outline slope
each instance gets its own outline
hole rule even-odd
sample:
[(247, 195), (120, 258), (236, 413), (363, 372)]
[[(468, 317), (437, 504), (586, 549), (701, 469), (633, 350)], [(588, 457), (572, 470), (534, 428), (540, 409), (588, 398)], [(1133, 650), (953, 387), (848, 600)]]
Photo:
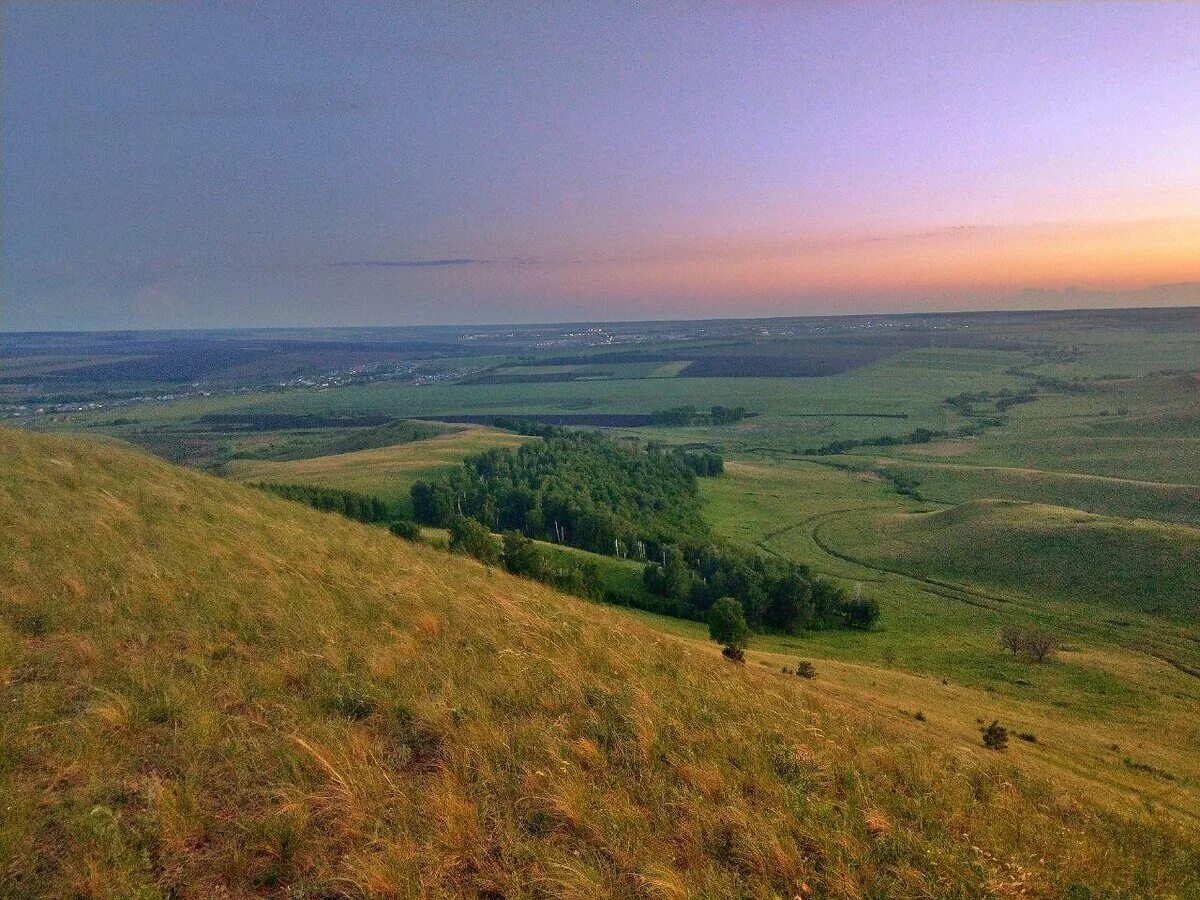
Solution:
[(226, 464), (226, 473), (240, 481), (307, 484), (351, 490), (379, 497), (402, 510), (410, 510), (409, 490), (414, 482), (438, 469), (459, 464), (466, 456), (496, 447), (516, 447), (530, 438), (482, 427), (469, 427), (420, 441), (370, 449), (287, 461), (261, 460), (233, 460)]
[(848, 532), (832, 532), (841, 548), (852, 556), (931, 577), (971, 580), (979, 584), (1024, 590), (1064, 599), (1168, 616), (1193, 623), (1200, 608), (1200, 588), (1193, 577), (1200, 566), (1200, 530), (1186, 526), (1092, 514), (1071, 508), (1005, 500), (978, 500), (930, 513), (889, 515), (879, 519), (852, 539)]
[(7, 897), (420, 896), (554, 897), (817, 896), (1184, 896), (1199, 888), (1200, 856), (1193, 839), (1165, 825), (1118, 819), (1037, 783), (979, 749), (942, 750), (866, 714), (825, 709), (791, 679), (726, 663), (599, 609), (368, 528), (111, 446), (0, 430), (0, 796), (0, 891)]

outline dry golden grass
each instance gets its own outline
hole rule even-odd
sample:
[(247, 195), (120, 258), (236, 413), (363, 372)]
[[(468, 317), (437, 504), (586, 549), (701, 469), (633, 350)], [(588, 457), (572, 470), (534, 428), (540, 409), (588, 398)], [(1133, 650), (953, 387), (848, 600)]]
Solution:
[(1001, 759), (939, 748), (936, 740), (873, 713), (819, 697), (811, 685), (751, 666), (738, 667), (599, 608), (372, 529), (113, 447), (0, 430), (0, 883), (2, 896), (157, 897), (797, 897), (1060, 896), (1087, 886), (1094, 896), (1193, 896), (1200, 887), (1200, 855), (1191, 837), (1168, 824), (1122, 819), (1025, 777)]
[(241, 481), (295, 483), (359, 491), (404, 504), (408, 502), (408, 492), (412, 483), (436, 469), (460, 463), (466, 456), (493, 448), (509, 448), (527, 442), (530, 438), (481, 426), (469, 426), (443, 435), (399, 445), (291, 461), (233, 460), (227, 464), (227, 474)]

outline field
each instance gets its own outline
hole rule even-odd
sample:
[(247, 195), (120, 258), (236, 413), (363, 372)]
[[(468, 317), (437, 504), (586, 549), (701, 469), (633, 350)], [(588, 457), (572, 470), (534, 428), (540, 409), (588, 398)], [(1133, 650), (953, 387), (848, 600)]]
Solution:
[[(878, 476), (798, 461), (775, 464), (731, 464), (725, 478), (705, 483), (711, 518), (730, 539), (801, 561), (834, 578), (885, 599), (887, 615), (879, 630), (864, 636), (825, 631), (800, 637), (763, 636), (752, 645), (775, 665), (800, 656), (816, 660), (823, 679), (867, 702), (884, 704), (898, 713), (939, 705), (943, 722), (964, 735), (979, 719), (998, 717), (1040, 737), (1035, 753), (1062, 777), (1097, 781), (1093, 788), (1116, 802), (1160, 803), (1191, 819), (1200, 800), (1200, 734), (1193, 715), (1200, 701), (1197, 666), (1195, 615), (1181, 625), (1158, 616), (1132, 612), (1124, 597), (1063, 595), (1034, 578), (1009, 577), (1002, 593), (980, 576), (992, 563), (1002, 572), (1026, 573), (1055, 560), (1056, 541), (1036, 542), (1023, 553), (989, 545), (983, 532), (971, 530), (946, 543), (961, 555), (962, 567), (980, 561), (965, 577), (944, 559), (940, 548), (917, 558), (898, 556), (890, 529), (885, 543), (864, 538), (899, 517), (964, 516), (961, 507), (934, 513), (913, 513), (926, 505), (898, 495)], [(1052, 663), (1039, 664), (1011, 656), (997, 641), (1003, 627), (1033, 625), (1054, 629), (1065, 645)], [(1170, 779), (1141, 774), (1124, 763), (1128, 754), (1158, 761)], [(1104, 575), (1124, 576), (1121, 561), (1093, 557), (1094, 577), (1105, 585)], [(1166, 560), (1167, 575), (1189, 586), (1192, 568), (1183, 557)]]
[[(700, 480), (705, 515), (720, 541), (792, 561), (880, 602), (883, 615), (874, 630), (755, 634), (744, 682), (782, 704), (761, 713), (738, 707), (756, 723), (814, 708), (852, 752), (855, 777), (873, 785), (865, 757), (902, 745), (941, 765), (981, 764), (980, 725), (997, 719), (1013, 736), (1003, 760), (1020, 778), (1081, 799), (1087, 816), (1135, 815), (1165, 836), (1200, 830), (1200, 633), (1196, 573), (1200, 568), (1200, 315), (1196, 310), (1113, 311), (534, 328), (417, 335), (372, 335), (407, 347), (371, 370), (338, 369), (271, 381), (216, 367), (212, 381), (115, 402), (74, 383), (75, 399), (63, 402), (67, 371), (87, 357), (76, 345), (31, 347), (4, 384), (11, 423), (38, 430), (114, 437), (233, 481), (313, 484), (373, 494), (407, 516), (410, 484), (481, 450), (528, 440), (484, 424), (506, 416), (591, 428), (641, 443), (715, 448), (726, 458), (724, 475)], [(637, 647), (621, 654), (606, 644), (602, 671), (640, 679), (649, 698), (671, 689), (656, 668), (664, 657), (715, 666), (714, 647), (700, 623), (551, 597), (545, 589), (417, 548), (411, 551), (429, 574), (446, 565), (492, 603), (530, 602), (552, 619), (565, 608)], [(595, 562), (603, 586), (632, 596), (642, 589), (640, 564), (547, 544), (541, 550)], [(300, 523), (332, 520), (204, 478), (191, 484)], [(1058, 645), (1041, 663), (1003, 649), (999, 636), (1010, 627), (1046, 631)], [(909, 809), (916, 845), (896, 852), (917, 872), (928, 871), (909, 854), (938, 826)], [(475, 666), (508, 665), (509, 627), (498, 623), (488, 656)], [(700, 882), (673, 870), (664, 883), (712, 886), (722, 865), (709, 861)], [(1043, 872), (1031, 896), (1065, 896), (1066, 880)], [(696, 425), (716, 405), (750, 413), (739, 421)], [(686, 425), (646, 424), (685, 405), (701, 416)], [(822, 869), (826, 896), (856, 896), (850, 885)], [(864, 808), (825, 796), (805, 809), (856, 810)], [(611, 871), (590, 856), (586, 876), (608, 886)], [(1004, 841), (1029, 840), (1033, 831), (1008, 819)], [(814, 663), (815, 679), (783, 675), (801, 659)], [(955, 868), (961, 896), (988, 895)], [(833, 859), (874, 853), (852, 840)], [(1090, 870), (1096, 896), (1121, 895)], [(438, 619), (474, 634), (446, 605)], [(365, 752), (342, 734), (341, 759)], [(614, 809), (637, 819), (620, 788)], [(680, 728), (676, 709), (654, 727)], [(338, 522), (352, 544), (364, 530)], [(891, 897), (921, 893), (897, 881)], [(719, 665), (698, 678), (729, 679)], [(688, 730), (712, 714), (690, 711)], [(886, 735), (864, 750), (860, 734)], [(529, 865), (552, 866), (538, 849)], [(329, 578), (297, 562), (310, 580)]]

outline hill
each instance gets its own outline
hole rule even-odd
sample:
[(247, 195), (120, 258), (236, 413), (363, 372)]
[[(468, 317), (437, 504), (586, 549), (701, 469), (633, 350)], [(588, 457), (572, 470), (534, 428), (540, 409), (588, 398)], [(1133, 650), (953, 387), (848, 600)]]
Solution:
[(393, 506), (407, 512), (411, 511), (410, 488), (414, 482), (438, 470), (456, 465), (469, 455), (498, 447), (514, 447), (531, 439), (526, 437), (483, 427), (469, 427), (426, 439), (395, 445), (286, 461), (237, 459), (226, 464), (226, 473), (241, 481), (305, 484), (349, 490), (380, 497)]
[(1200, 608), (1200, 587), (1193, 576), (1200, 567), (1200, 530), (1186, 526), (1092, 514), (1064, 507), (1004, 500), (978, 500), (934, 512), (884, 516), (859, 535), (853, 546), (840, 534), (838, 545), (852, 556), (924, 576), (970, 580), (976, 583), (1031, 592), (1084, 603), (1097, 603), (1193, 621)]
[(955, 504), (977, 499), (1005, 499), (1075, 508), (1103, 515), (1127, 518), (1145, 518), (1200, 526), (1200, 485), (1141, 481), (1084, 474), (1007, 467), (887, 459), (881, 458), (874, 461), (876, 467), (900, 476), (915, 487), (924, 499), (940, 503)]
[(733, 664), (598, 608), (364, 526), (116, 447), (2, 430), (0, 436), (0, 793), (0, 894), (7, 897), (426, 896), (534, 897), (1187, 896), (1200, 889), (1200, 848), (1172, 825), (1117, 818), (1035, 780), (979, 747), (938, 748), (912, 729), (818, 702), (797, 678)]

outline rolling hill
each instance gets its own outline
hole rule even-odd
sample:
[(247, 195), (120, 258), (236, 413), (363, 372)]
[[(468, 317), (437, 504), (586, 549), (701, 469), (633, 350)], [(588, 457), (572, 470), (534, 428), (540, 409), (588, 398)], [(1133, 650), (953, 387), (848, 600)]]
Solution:
[(981, 747), (939, 746), (915, 729), (822, 702), (796, 677), (727, 663), (714, 653), (503, 573), (120, 447), (0, 430), (0, 836), (0, 895), (106, 897), (985, 897), (1193, 896), (1200, 888), (1200, 847), (1172, 824), (1113, 815), (1037, 780)]
[(454, 466), (470, 455), (494, 448), (517, 447), (531, 438), (489, 428), (474, 426), (412, 442), (295, 460), (233, 460), (226, 464), (226, 474), (241, 481), (304, 484), (350, 490), (380, 497), (392, 506), (406, 512), (412, 510), (409, 492), (413, 483), (438, 469)]
[(1097, 515), (1070, 508), (1005, 500), (975, 500), (930, 513), (881, 516), (853, 545), (843, 539), (838, 545), (857, 558), (927, 576), (971, 580), (975, 583), (1045, 594), (1061, 599), (1141, 611), (1193, 622), (1200, 607), (1200, 587), (1194, 577), (1200, 566), (1200, 529), (1146, 520)]

